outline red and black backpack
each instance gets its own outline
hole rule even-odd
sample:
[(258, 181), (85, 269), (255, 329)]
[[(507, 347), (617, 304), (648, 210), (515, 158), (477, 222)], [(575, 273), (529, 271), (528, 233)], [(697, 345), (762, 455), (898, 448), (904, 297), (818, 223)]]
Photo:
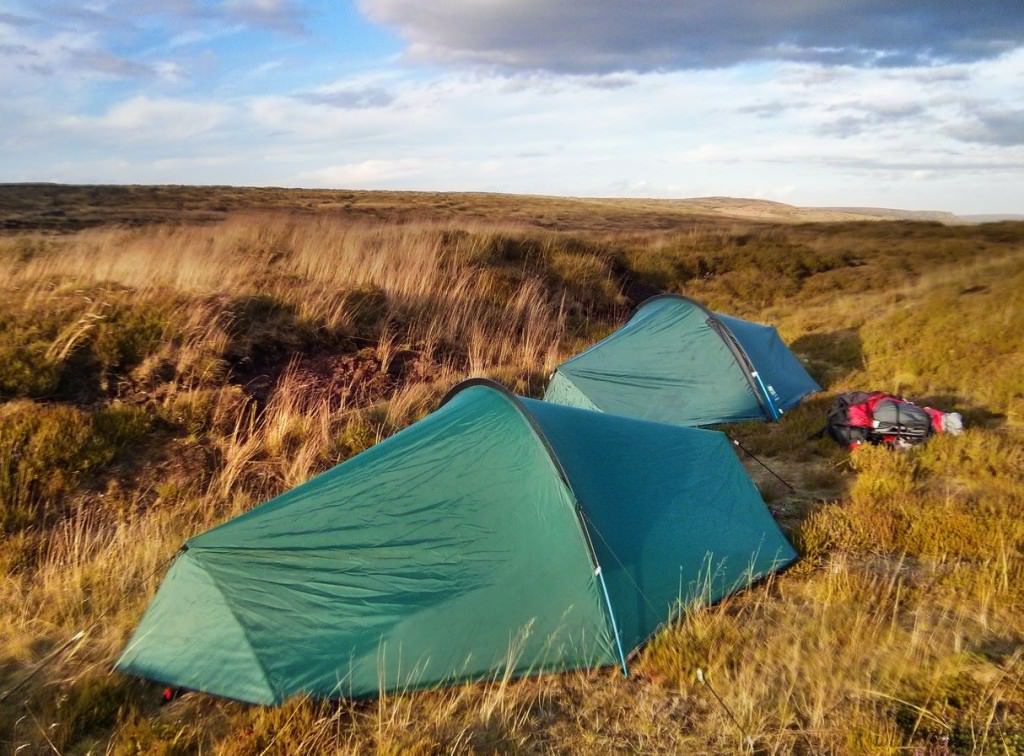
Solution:
[(919, 444), (928, 439), (934, 431), (931, 417), (925, 409), (900, 397), (883, 392), (848, 392), (838, 396), (829, 410), (826, 419), (826, 432), (841, 446), (854, 447), (864, 443), (904, 446)]

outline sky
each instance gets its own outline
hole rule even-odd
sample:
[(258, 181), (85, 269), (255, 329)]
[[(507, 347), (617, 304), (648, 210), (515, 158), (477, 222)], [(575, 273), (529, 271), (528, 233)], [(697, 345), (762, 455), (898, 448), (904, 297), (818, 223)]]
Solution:
[(443, 0), (0, 0), (0, 181), (53, 181), (73, 183), (164, 183), (510, 192), (553, 195), (663, 197), (727, 196), (760, 198), (811, 206), (866, 206), (948, 210), (961, 213), (1024, 213), (1024, 0)]

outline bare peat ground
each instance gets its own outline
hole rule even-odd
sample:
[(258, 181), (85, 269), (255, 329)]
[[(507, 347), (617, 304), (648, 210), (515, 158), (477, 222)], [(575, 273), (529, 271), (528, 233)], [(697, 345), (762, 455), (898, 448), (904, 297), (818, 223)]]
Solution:
[[(88, 633), (0, 706), (0, 748), (21, 753), (226, 753), (502, 751), (722, 753), (752, 748), (762, 753), (1024, 753), (1024, 223), (959, 226), (903, 221), (797, 223), (721, 215), (721, 200), (702, 204), (500, 196), (172, 187), (8, 186), (0, 191), (0, 398), (0, 689), (5, 689), (81, 629)], [(694, 608), (640, 651), (628, 680), (609, 670), (483, 684), (341, 705), (296, 700), (276, 710), (250, 707), (191, 693), (161, 708), (158, 686), (110, 673), (111, 664), (159, 582), (163, 563), (185, 539), (334, 465), (430, 411), (450, 385), (469, 375), (487, 375), (535, 396), (556, 363), (621, 324), (637, 301), (661, 290), (684, 292), (718, 309), (776, 325), (826, 389), (774, 425), (749, 423), (731, 430), (797, 488), (792, 493), (753, 464), (749, 469), (803, 558), (794, 569), (715, 606)], [(852, 456), (813, 435), (833, 394), (851, 388), (882, 388), (964, 412), (970, 431), (903, 454), (868, 449)], [(699, 667), (736, 716), (738, 727), (694, 677)]]

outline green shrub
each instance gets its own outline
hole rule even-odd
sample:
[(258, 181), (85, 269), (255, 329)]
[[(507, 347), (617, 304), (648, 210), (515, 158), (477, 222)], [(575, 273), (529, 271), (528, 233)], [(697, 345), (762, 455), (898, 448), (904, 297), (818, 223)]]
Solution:
[(119, 372), (127, 370), (140, 363), (160, 345), (166, 326), (167, 317), (161, 308), (138, 304), (133, 306), (116, 306), (98, 323), (92, 345), (95, 355), (105, 370)]
[(595, 255), (556, 251), (550, 255), (548, 263), (549, 269), (556, 282), (566, 290), (576, 302), (589, 312), (598, 311), (608, 311), (618, 303), (619, 295), (618, 287), (613, 278), (608, 263)]
[(383, 431), (386, 420), (386, 407), (374, 406), (352, 415), (344, 425), (333, 446), (332, 455), (341, 459), (347, 458), (360, 453), (376, 443)]
[(21, 400), (0, 408), (0, 532), (6, 533), (49, 522), (63, 511), (65, 499), (84, 477), (110, 464), (119, 453), (143, 436), (151, 426), (150, 418), (140, 409), (117, 405), (91, 413), (69, 406), (42, 405)]
[(94, 413), (91, 417), (97, 440), (106, 450), (104, 463), (109, 462), (118, 453), (128, 448), (144, 436), (152, 426), (152, 417), (140, 408), (116, 403)]
[(828, 503), (810, 514), (799, 527), (798, 540), (804, 554), (818, 556), (831, 549), (932, 558), (948, 557), (978, 562), (999, 558), (1002, 554), (1024, 551), (1024, 466), (1019, 448), (993, 433), (974, 431), (959, 437), (936, 437), (924, 446), (905, 453), (880, 447), (859, 448), (852, 457), (856, 473), (847, 502)]
[(238, 385), (212, 389), (198, 389), (174, 393), (164, 402), (159, 411), (161, 418), (168, 423), (184, 430), (191, 438), (196, 439), (213, 431), (223, 434), (230, 433), (238, 416), (242, 411), (246, 398), (244, 391)]
[(0, 398), (41, 397), (54, 393), (59, 383), (62, 364), (60, 360), (50, 354), (52, 345), (62, 331), (79, 316), (80, 305), (71, 304), (63, 300), (54, 300), (35, 307), (0, 309)]
[(26, 344), (0, 345), (0, 397), (42, 397), (52, 394), (57, 388), (60, 378), (60, 365), (47, 357), (47, 344), (40, 342)]
[(0, 398), (80, 397), (94, 395), (108, 377), (130, 370), (159, 348), (168, 325), (168, 313), (165, 307), (144, 301), (129, 301), (126, 292), (101, 289), (90, 293), (54, 294), (32, 307), (0, 311)]
[(828, 387), (855, 370), (863, 368), (863, 356), (860, 335), (856, 329), (847, 328), (807, 334), (796, 339), (790, 343), (790, 348), (801, 358), (811, 375), (823, 386)]

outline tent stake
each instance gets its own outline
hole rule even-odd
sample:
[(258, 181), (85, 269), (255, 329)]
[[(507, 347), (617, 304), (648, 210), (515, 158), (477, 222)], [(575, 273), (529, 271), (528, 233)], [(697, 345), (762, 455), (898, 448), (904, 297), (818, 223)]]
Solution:
[(742, 725), (732, 711), (706, 678), (702, 668), (697, 668), (696, 673), (697, 679), (700, 684), (708, 688), (715, 699), (735, 725), (743, 737), (746, 745), (752, 750), (755, 744), (753, 739), (744, 729)]

